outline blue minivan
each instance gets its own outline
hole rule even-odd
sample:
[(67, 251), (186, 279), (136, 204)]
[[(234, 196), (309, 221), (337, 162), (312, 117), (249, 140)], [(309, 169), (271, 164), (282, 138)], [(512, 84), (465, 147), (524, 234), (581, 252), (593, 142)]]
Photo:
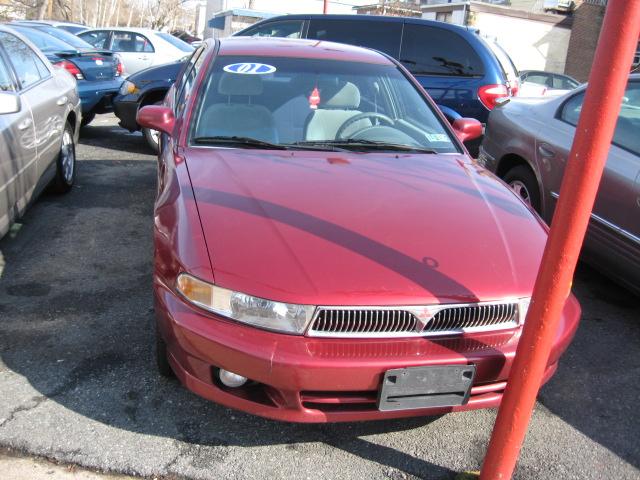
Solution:
[(484, 40), (473, 29), (441, 22), (405, 17), (390, 17), (363, 15), (288, 15), (269, 18), (238, 32), (234, 36), (263, 36), (317, 39), (368, 47), (381, 51), (398, 60), (407, 68), (427, 91), (437, 104), (453, 110), (461, 116), (475, 118), (486, 124), (489, 113), (495, 106), (498, 99), (516, 94), (518, 86), (518, 77), (516, 69), (506, 53), (496, 44)]

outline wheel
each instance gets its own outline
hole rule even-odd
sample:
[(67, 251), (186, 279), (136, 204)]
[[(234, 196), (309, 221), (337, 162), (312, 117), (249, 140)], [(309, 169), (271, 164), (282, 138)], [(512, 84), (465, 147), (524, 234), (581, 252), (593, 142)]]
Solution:
[(142, 128), (142, 132), (148, 145), (153, 151), (157, 153), (159, 151), (160, 133), (159, 131), (147, 128)]
[(503, 179), (511, 188), (518, 195), (528, 204), (532, 206), (540, 214), (540, 196), (537, 179), (529, 167), (523, 165), (519, 165), (509, 170), (504, 176)]
[(156, 363), (157, 369), (160, 374), (165, 377), (170, 378), (174, 377), (175, 375), (169, 362), (167, 352), (167, 348), (166, 344), (159, 334), (156, 329)]
[(56, 163), (56, 173), (52, 185), (52, 189), (58, 193), (65, 193), (71, 190), (75, 179), (76, 169), (76, 163), (74, 137), (73, 127), (67, 122), (63, 131), (61, 147)]
[[(142, 132), (148, 145), (155, 153), (159, 153), (160, 136), (160, 132), (156, 130), (145, 128), (141, 128)], [(153, 103), (153, 105), (162, 105), (162, 101)]]
[(89, 113), (85, 115), (83, 115), (81, 122), (81, 127), (84, 127), (90, 124), (95, 118), (95, 113)]

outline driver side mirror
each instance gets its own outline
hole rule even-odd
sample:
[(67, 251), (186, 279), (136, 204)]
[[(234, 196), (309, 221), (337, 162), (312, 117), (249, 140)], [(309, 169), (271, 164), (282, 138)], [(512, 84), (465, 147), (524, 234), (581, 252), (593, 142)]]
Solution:
[(462, 142), (467, 142), (479, 138), (483, 135), (483, 127), (481, 123), (477, 120), (472, 118), (458, 118), (453, 122), (452, 126), (456, 135)]
[(172, 110), (168, 107), (160, 105), (148, 105), (139, 110), (136, 117), (137, 123), (142, 127), (160, 131), (167, 134), (172, 134), (175, 122), (175, 118)]
[(7, 114), (16, 113), (21, 110), (21, 102), (19, 97), (16, 93), (10, 92), (0, 92), (0, 114)]

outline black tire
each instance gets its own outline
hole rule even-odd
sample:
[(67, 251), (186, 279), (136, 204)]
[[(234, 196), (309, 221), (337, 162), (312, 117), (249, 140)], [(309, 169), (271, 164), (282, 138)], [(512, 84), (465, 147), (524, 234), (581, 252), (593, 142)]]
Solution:
[(142, 128), (142, 132), (148, 146), (157, 154), (159, 150), (159, 135), (155, 135), (151, 129), (146, 128)]
[(75, 153), (74, 130), (72, 126), (67, 122), (63, 131), (62, 140), (60, 151), (56, 160), (56, 172), (51, 187), (52, 190), (57, 193), (66, 193), (72, 189), (76, 175), (76, 158)]
[(85, 127), (91, 123), (95, 118), (95, 113), (87, 113), (89, 114), (83, 115), (81, 122), (81, 127)]
[(157, 369), (161, 376), (169, 378), (176, 377), (169, 362), (167, 352), (167, 348), (166, 344), (157, 330), (156, 331), (156, 363)]
[(528, 203), (539, 213), (541, 206), (539, 186), (536, 178), (533, 172), (528, 166), (523, 165), (519, 165), (509, 170), (503, 177), (503, 179), (524, 201)]
[[(142, 128), (141, 130), (146, 141), (148, 146), (154, 151), (152, 152), (159, 153), (159, 145), (160, 137), (157, 131), (146, 128)], [(159, 101), (152, 104), (153, 105), (162, 105), (163, 101)], [(145, 106), (151, 104), (146, 104)]]

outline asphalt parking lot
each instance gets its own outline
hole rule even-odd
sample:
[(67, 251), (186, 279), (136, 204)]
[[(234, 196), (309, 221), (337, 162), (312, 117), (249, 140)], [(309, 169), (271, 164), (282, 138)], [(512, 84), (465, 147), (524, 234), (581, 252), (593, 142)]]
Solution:
[[(230, 410), (201, 399), (156, 373), (153, 358), (153, 317), (151, 292), (152, 210), (155, 191), (155, 158), (148, 152), (139, 134), (129, 134), (116, 126), (115, 117), (101, 117), (82, 132), (76, 188), (67, 196), (45, 195), (30, 209), (19, 227), (0, 241), (0, 446), (95, 469), (128, 474), (174, 478), (321, 478), (325, 479), (402, 478), (450, 479), (461, 470), (479, 469), (496, 413), (492, 410), (452, 414), (443, 417), (355, 424), (303, 425), (277, 423)], [(583, 322), (555, 377), (542, 390), (515, 477), (522, 479), (634, 479), (640, 478), (640, 417), (636, 411), (640, 392), (640, 301), (586, 266), (580, 266), (574, 289), (583, 307)]]

